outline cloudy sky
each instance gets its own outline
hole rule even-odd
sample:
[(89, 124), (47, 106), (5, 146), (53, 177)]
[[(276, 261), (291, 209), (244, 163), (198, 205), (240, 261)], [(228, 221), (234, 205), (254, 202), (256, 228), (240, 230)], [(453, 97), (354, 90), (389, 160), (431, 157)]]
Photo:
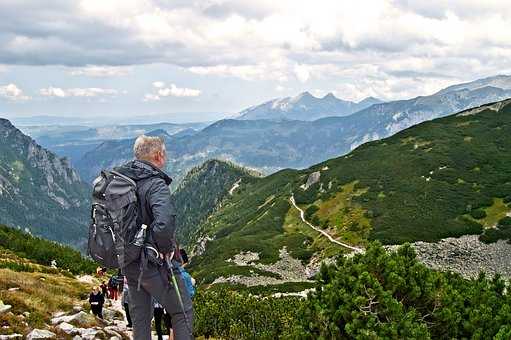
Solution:
[(118, 0), (0, 0), (0, 115), (10, 117), (33, 115), (49, 115), (73, 117), (130, 117), (168, 114), (169, 120), (211, 120), (231, 115), (249, 106), (277, 97), (292, 96), (306, 90), (320, 97), (331, 91), (339, 98), (358, 101), (369, 95), (389, 100), (429, 94), (452, 84), (499, 74), (511, 74), (511, 7), (508, 0), (436, 0), (422, 1), (360, 0), (352, 1), (330, 0), (245, 0)]

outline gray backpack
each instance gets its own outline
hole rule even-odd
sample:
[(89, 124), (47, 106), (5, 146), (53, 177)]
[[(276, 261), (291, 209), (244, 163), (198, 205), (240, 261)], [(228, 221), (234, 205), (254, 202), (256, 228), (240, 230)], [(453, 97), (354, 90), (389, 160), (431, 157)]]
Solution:
[(146, 225), (139, 226), (137, 222), (138, 211), (137, 184), (131, 179), (116, 171), (102, 171), (99, 177), (94, 180), (93, 185), (91, 216), (92, 221), (89, 227), (88, 244), (88, 254), (105, 268), (123, 268), (132, 262), (140, 258), (146, 237)]

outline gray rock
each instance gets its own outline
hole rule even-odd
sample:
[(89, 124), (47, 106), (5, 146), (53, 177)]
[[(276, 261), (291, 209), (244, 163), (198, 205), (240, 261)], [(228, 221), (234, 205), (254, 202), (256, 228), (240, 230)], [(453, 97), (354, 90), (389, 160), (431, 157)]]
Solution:
[(83, 338), (81, 336), (77, 335), (73, 337), (73, 340), (83, 340)]
[(81, 312), (83, 309), (81, 306), (77, 305), (73, 307), (73, 311), (76, 313)]
[(60, 323), (65, 322), (73, 324), (85, 324), (90, 323), (94, 321), (94, 317), (82, 311), (78, 313), (73, 315), (57, 317), (52, 319), (51, 323), (55, 325)]
[(115, 310), (108, 308), (103, 308), (103, 313), (104, 319), (109, 320), (111, 320), (115, 318), (117, 313)]
[(316, 172), (311, 173), (308, 178), (306, 183), (301, 187), (305, 190), (306, 190), (318, 182), (319, 182), (321, 174), (320, 171), (316, 171)]
[(0, 335), (0, 340), (19, 339), (23, 338), (23, 335), (19, 334), (15, 333), (17, 334), (4, 335)]
[(27, 340), (40, 339), (51, 339), (56, 338), (56, 334), (47, 330), (35, 329), (34, 328), (27, 336)]
[(66, 322), (63, 322), (57, 326), (57, 330), (58, 329), (64, 332), (69, 335), (78, 333), (78, 330), (72, 325)]
[(5, 305), (1, 299), (0, 301), (0, 314), (2, 314), (7, 312), (13, 307), (10, 305)]
[(80, 335), (83, 339), (88, 340), (93, 340), (97, 338), (98, 337), (104, 337), (107, 335), (102, 330), (93, 328), (89, 328), (85, 329), (86, 328), (80, 328)]

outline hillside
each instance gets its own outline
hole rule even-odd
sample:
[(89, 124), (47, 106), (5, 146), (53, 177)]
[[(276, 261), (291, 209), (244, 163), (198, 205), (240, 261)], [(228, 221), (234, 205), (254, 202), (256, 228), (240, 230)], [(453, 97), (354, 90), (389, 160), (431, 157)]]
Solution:
[[(390, 136), (404, 129), (424, 121), (440, 117), (473, 107), (511, 97), (511, 89), (495, 87), (506, 82), (511, 83), (511, 77), (505, 75), (498, 83), (489, 78), (478, 81), (477, 85), (464, 85), (445, 92), (403, 100), (375, 104), (363, 110), (347, 116), (322, 118), (314, 121), (286, 120), (253, 120), (227, 119), (216, 122), (190, 136), (171, 136), (168, 140), (169, 161), (168, 170), (178, 182), (190, 169), (201, 164), (210, 159), (228, 160), (245, 167), (253, 168), (265, 174), (271, 174), (285, 168), (303, 169), (328, 159), (346, 154), (361, 144)], [(128, 140), (113, 143), (107, 143), (89, 152), (76, 165), (83, 178), (88, 181), (95, 177), (99, 167), (118, 165), (126, 160), (126, 155), (130, 155), (132, 143)]]
[(337, 116), (346, 116), (369, 107), (374, 104), (383, 102), (375, 98), (369, 97), (357, 103), (355, 102), (341, 100), (330, 93), (321, 98), (315, 97), (308, 92), (304, 92), (295, 97), (288, 97), (275, 99), (259, 105), (246, 109), (239, 113), (238, 119), (247, 120), (295, 120), (312, 121), (326, 117)]
[[(506, 100), (417, 125), (383, 140), (366, 143), (345, 156), (323, 162), (303, 171), (285, 170), (243, 185), (231, 198), (202, 225), (200, 243), (206, 242), (205, 252), (192, 260), (192, 268), (199, 279), (205, 282), (247, 282), (243, 277), (258, 275), (275, 277), (275, 272), (269, 264), (282, 262), (288, 255), (310, 266), (318, 257), (323, 258), (348, 251), (345, 247), (329, 242), (301, 220), (297, 209), (289, 202), (292, 195), (305, 214), (306, 219), (344, 243), (364, 247), (368, 240), (379, 240), (386, 244), (397, 244), (416, 241), (438, 241), (444, 238), (470, 234), (479, 235), (495, 229), (504, 230), (505, 216), (510, 214), (511, 188), (511, 100)], [(509, 238), (505, 232), (495, 238)]]
[(88, 185), (81, 181), (76, 171), (71, 168), (67, 160), (58, 157), (51, 152), (43, 148), (11, 124), (8, 120), (0, 119), (0, 223), (21, 227), (36, 235), (42, 236), (46, 238), (78, 246), (82, 243), (86, 236), (86, 225), (88, 218), (88, 202), (89, 190)]
[(176, 190), (173, 194), (176, 206), (176, 209), (179, 213), (179, 225), (177, 237), (182, 244), (186, 245), (195, 233), (197, 229), (212, 212), (220, 208), (223, 199), (232, 195), (242, 183), (248, 183), (254, 179), (256, 174), (248, 170), (227, 162), (216, 160), (210, 160), (202, 165), (192, 169), (183, 179)]
[[(47, 324), (51, 324), (50, 319), (58, 312), (68, 312), (88, 309), (87, 297), (91, 286), (80, 281), (73, 275), (80, 274), (89, 274), (94, 272), (97, 265), (93, 262), (85, 259), (74, 249), (0, 225), (0, 300), (3, 304), (12, 306), (9, 312), (0, 312), (0, 335), (13, 334), (21, 334), (25, 338), (32, 329), (45, 329)], [(81, 316), (82, 322), (87, 322), (81, 326), (91, 327), (98, 323), (86, 314)], [(59, 338), (71, 338), (54, 326), (49, 329), (59, 334)], [(55, 267), (50, 266), (53, 260), (57, 261)]]

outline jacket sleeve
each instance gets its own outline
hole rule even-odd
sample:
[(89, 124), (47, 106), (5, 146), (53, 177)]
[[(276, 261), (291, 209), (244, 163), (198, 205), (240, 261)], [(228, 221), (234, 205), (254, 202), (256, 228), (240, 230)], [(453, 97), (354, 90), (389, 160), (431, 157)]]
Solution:
[(176, 227), (176, 216), (174, 204), (169, 188), (163, 179), (158, 179), (152, 184), (147, 198), (153, 217), (153, 221), (151, 225), (152, 234), (159, 251), (165, 254), (169, 253), (174, 250)]

